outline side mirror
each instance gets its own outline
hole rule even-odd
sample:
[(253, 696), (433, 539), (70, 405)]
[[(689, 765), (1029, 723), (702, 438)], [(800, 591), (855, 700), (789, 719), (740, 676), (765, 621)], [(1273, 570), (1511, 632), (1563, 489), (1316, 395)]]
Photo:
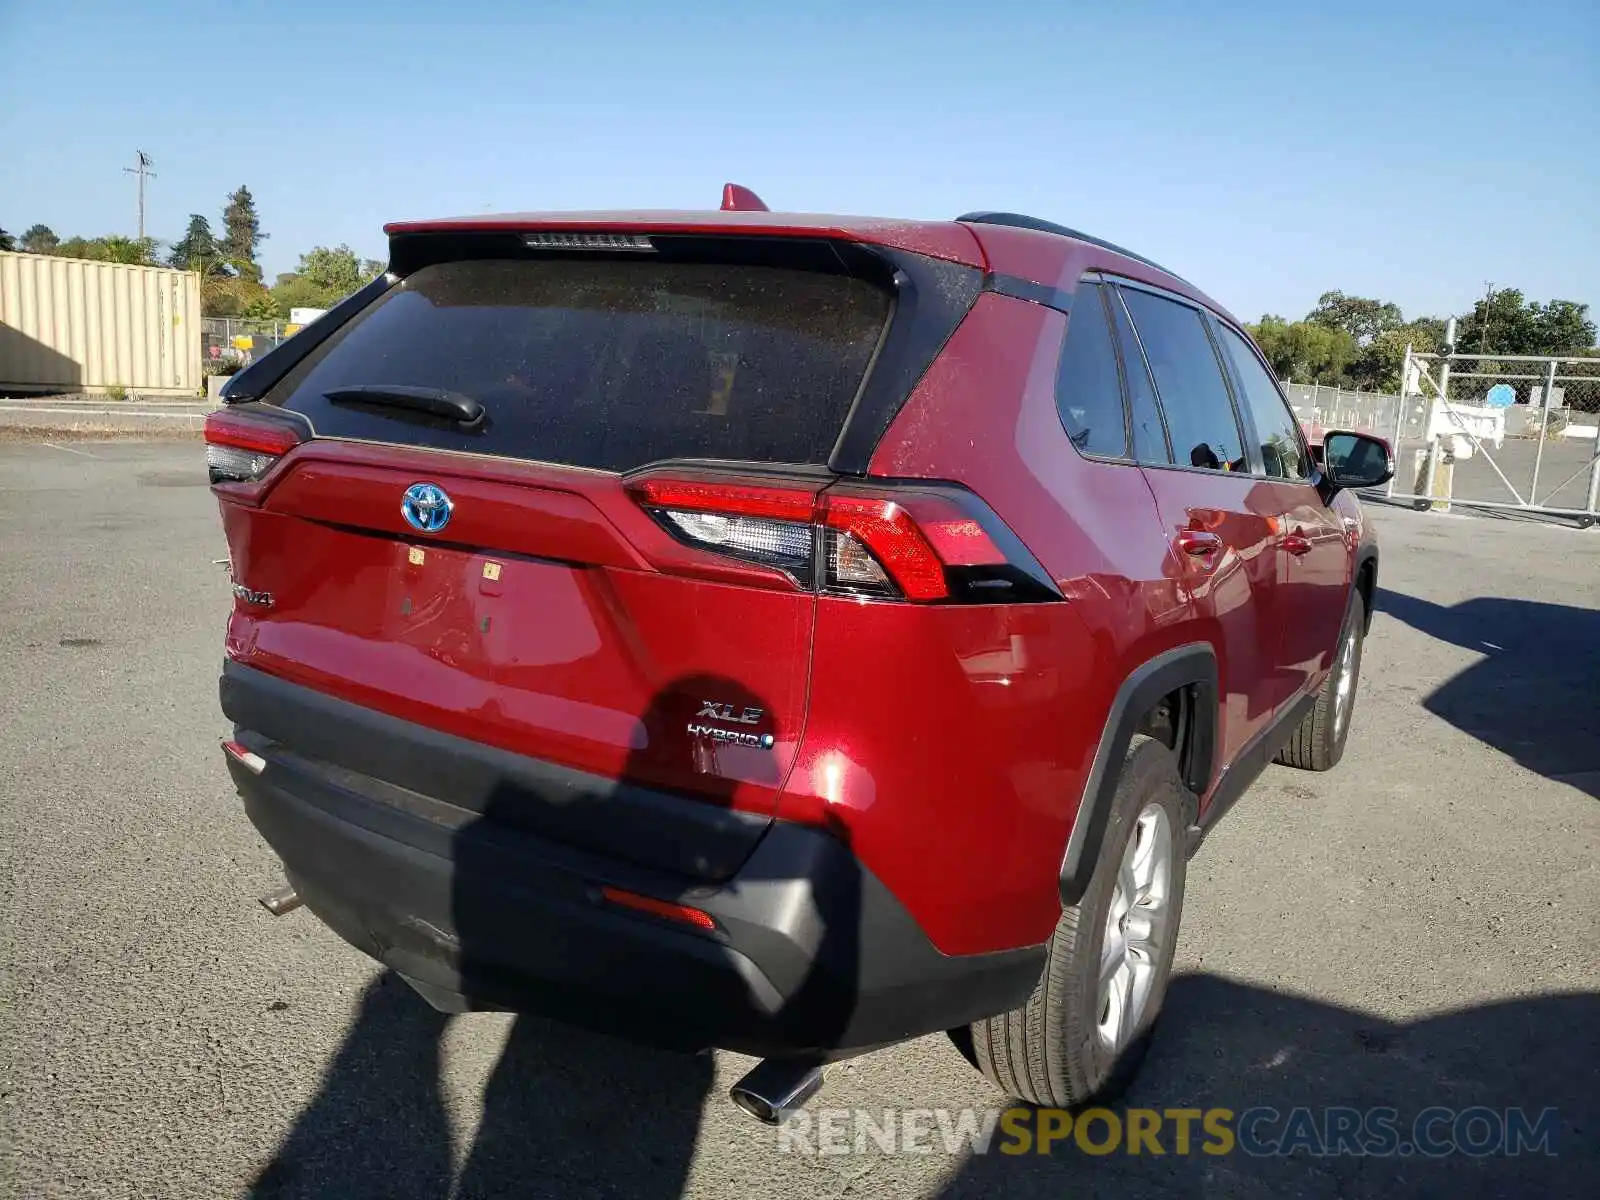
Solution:
[(1386, 440), (1366, 434), (1346, 431), (1331, 431), (1324, 435), (1322, 462), (1325, 483), (1331, 491), (1378, 487), (1389, 481), (1395, 473), (1395, 463), (1391, 447)]

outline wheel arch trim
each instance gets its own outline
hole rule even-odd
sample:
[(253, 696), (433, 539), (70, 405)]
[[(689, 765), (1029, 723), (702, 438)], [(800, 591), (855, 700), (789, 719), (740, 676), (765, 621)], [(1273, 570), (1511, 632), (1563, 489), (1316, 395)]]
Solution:
[(1185, 785), (1198, 796), (1203, 794), (1212, 776), (1218, 732), (1219, 675), (1215, 651), (1209, 643), (1195, 642), (1172, 648), (1142, 663), (1127, 676), (1113, 698), (1066, 847), (1059, 876), (1060, 902), (1069, 908), (1079, 902), (1089, 886), (1106, 832), (1118, 780), (1117, 766), (1125, 756), (1141, 718), (1165, 696), (1184, 687), (1194, 689), (1189, 726), (1179, 766)]

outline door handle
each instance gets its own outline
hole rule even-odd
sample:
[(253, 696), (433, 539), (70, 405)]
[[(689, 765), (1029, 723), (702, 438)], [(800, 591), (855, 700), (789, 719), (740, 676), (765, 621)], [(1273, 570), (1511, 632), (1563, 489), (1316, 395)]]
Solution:
[(1222, 540), (1217, 534), (1208, 531), (1187, 529), (1179, 532), (1176, 538), (1176, 545), (1179, 551), (1191, 557), (1203, 558), (1222, 550)]
[(1282, 540), (1282, 546), (1289, 553), (1298, 557), (1307, 554), (1312, 548), (1312, 543), (1303, 533), (1297, 531), (1285, 536)]

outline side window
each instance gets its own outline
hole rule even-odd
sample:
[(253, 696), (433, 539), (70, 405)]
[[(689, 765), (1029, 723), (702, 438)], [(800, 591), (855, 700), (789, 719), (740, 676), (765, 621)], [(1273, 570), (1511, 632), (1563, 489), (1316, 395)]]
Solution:
[(1122, 353), (1130, 404), (1133, 433), (1134, 456), (1141, 464), (1168, 465), (1173, 461), (1149, 368), (1118, 291), (1112, 290), (1108, 295)]
[(1192, 307), (1139, 290), (1129, 289), (1123, 292), (1134, 324), (1150, 364), (1177, 464), (1222, 471), (1249, 471), (1249, 462), (1221, 368), (1201, 314)]
[(1128, 452), (1121, 387), (1100, 285), (1081, 282), (1074, 295), (1056, 380), (1056, 402), (1063, 422), (1076, 448), (1084, 454), (1107, 457), (1125, 457)]
[(1311, 475), (1296, 421), (1273, 381), (1250, 346), (1233, 329), (1219, 325), (1223, 343), (1242, 381), (1244, 397), (1260, 441), (1266, 474), (1270, 477), (1305, 481)]

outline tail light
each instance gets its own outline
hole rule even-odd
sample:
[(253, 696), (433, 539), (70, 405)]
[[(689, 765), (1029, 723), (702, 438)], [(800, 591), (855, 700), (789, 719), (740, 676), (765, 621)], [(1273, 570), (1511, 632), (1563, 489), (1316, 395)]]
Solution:
[(868, 489), (843, 483), (817, 491), (804, 486), (651, 476), (629, 484), (631, 495), (675, 538), (697, 548), (781, 571), (801, 587), (827, 592), (930, 603), (984, 603), (1061, 599), (1053, 580), (1016, 537), (978, 497), (958, 487), (918, 485)]
[(253, 482), (262, 478), (281, 457), (304, 439), (298, 428), (285, 422), (222, 409), (207, 414), (204, 430), (209, 477), (212, 484), (223, 483)]

